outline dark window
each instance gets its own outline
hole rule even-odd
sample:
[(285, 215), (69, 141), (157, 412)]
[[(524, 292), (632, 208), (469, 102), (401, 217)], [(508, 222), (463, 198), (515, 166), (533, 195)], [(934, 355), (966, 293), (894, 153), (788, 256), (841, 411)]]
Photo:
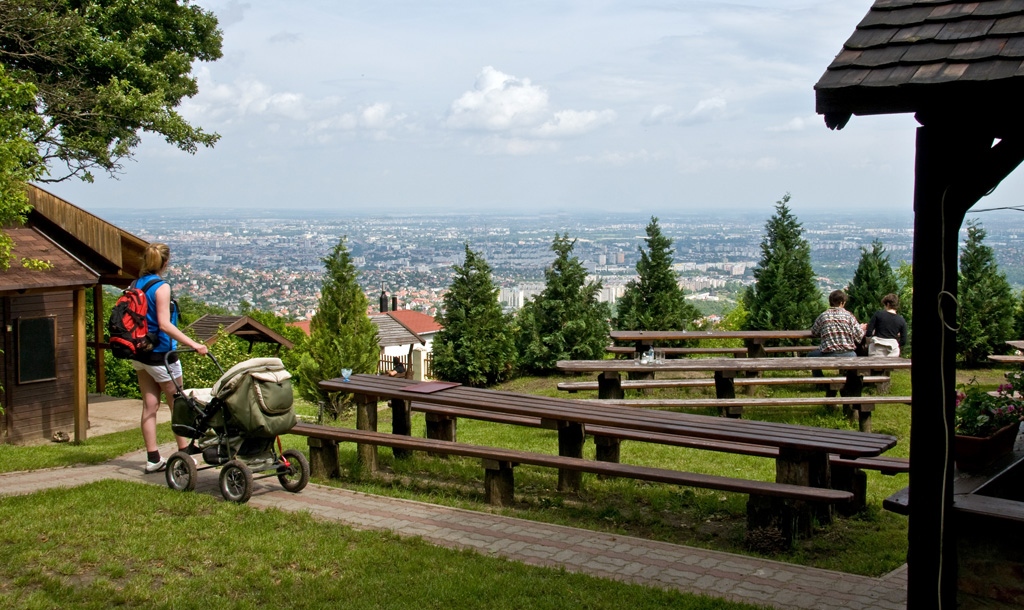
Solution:
[(25, 383), (56, 379), (56, 317), (51, 315), (46, 317), (24, 318), (18, 318), (17, 333), (18, 377), (19, 383)]

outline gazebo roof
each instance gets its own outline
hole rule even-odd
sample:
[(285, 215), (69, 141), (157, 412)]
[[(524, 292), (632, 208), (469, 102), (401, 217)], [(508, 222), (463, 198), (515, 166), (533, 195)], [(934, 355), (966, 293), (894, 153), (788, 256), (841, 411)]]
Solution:
[(919, 119), (952, 114), (967, 122), (1011, 123), (1011, 129), (1020, 125), (1019, 108), (1024, 92), (1024, 0), (981, 0), (970, 2), (943, 0), (877, 0), (816, 85), (816, 108), (830, 128), (842, 128), (853, 114), (862, 115), (916, 112)]
[(271, 329), (247, 316), (240, 316), (205, 314), (187, 327), (193, 332), (196, 338), (208, 345), (215, 343), (220, 329), (223, 328), (225, 333), (236, 336), (249, 342), (250, 346), (255, 342), (274, 343), (290, 349), (294, 346), (291, 341)]

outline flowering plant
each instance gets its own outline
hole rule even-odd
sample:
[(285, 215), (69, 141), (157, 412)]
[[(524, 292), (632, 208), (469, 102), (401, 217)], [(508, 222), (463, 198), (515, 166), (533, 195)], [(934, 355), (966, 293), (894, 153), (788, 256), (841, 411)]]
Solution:
[(1009, 376), (1010, 383), (1001, 385), (995, 393), (983, 391), (974, 381), (961, 385), (957, 393), (957, 400), (955, 412), (956, 434), (986, 438), (1007, 425), (1024, 422), (1024, 373), (1015, 373)]

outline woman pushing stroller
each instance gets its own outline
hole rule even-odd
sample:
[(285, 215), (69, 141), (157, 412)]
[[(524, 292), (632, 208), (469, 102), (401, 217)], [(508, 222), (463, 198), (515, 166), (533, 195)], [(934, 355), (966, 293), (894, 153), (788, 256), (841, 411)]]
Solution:
[[(147, 301), (147, 328), (157, 329), (153, 351), (140, 354), (132, 364), (137, 373), (143, 404), (141, 420), (141, 429), (147, 453), (146, 473), (158, 472), (164, 469), (166, 461), (160, 454), (157, 442), (156, 421), (162, 392), (170, 408), (173, 404), (175, 385), (182, 388), (182, 373), (181, 364), (176, 353), (166, 354), (176, 350), (178, 342), (188, 346), (204, 356), (208, 350), (207, 346), (191, 339), (177, 328), (178, 308), (171, 295), (171, 287), (161, 276), (166, 272), (170, 258), (169, 246), (162, 243), (152, 243), (147, 246), (142, 256), (140, 276), (134, 285), (144, 290)], [(190, 446), (190, 439), (175, 435), (179, 450), (187, 450)]]

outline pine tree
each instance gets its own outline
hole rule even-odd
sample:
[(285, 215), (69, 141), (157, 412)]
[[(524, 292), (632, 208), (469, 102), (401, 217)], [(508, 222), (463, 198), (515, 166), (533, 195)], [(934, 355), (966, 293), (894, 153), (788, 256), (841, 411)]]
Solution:
[(479, 387), (490, 385), (511, 378), (516, 360), (515, 336), (511, 316), (503, 315), (498, 298), (498, 291), (493, 282), (490, 268), (481, 255), (473, 251), (466, 243), (464, 264), (454, 266), (455, 276), (443, 300), (444, 311), (438, 317), (438, 322), (444, 327), (437, 334), (433, 342), (433, 372), (438, 378)]
[(317, 310), (310, 322), (310, 336), (299, 359), (299, 376), (298, 385), (300, 396), (313, 403), (323, 403), (329, 412), (336, 415), (342, 411), (347, 394), (329, 393), (319, 388), (319, 381), (340, 377), (342, 368), (351, 368), (354, 373), (374, 373), (378, 368), (379, 350), (376, 327), (367, 316), (368, 301), (357, 281), (357, 272), (342, 237), (328, 256), (322, 259), (326, 271)]
[(776, 205), (776, 212), (767, 222), (765, 228), (766, 233), (761, 243), (762, 257), (753, 272), (755, 283), (744, 293), (744, 304), (748, 311), (746, 330), (808, 329), (824, 308), (824, 302), (815, 282), (815, 275), (811, 266), (810, 247), (807, 241), (802, 238), (803, 227), (791, 213), (788, 207), (790, 195), (786, 194)]
[(571, 256), (576, 241), (556, 233), (551, 249), (556, 253), (556, 258), (550, 267), (545, 270), (546, 284), (543, 292), (524, 306), (519, 313), (519, 341), (520, 367), (533, 372), (553, 372), (558, 359), (601, 359), (608, 341), (610, 310), (607, 304), (598, 302), (601, 283), (586, 283), (586, 271), (579, 259)]
[(636, 266), (638, 278), (628, 283), (622, 297), (618, 300), (615, 327), (624, 330), (681, 330), (693, 328), (695, 321), (702, 315), (697, 308), (685, 300), (685, 291), (679, 286), (677, 275), (671, 268), (673, 261), (672, 240), (662, 234), (657, 218), (653, 216), (646, 228), (647, 251), (639, 247), (640, 258)]
[(866, 322), (881, 306), (881, 298), (890, 293), (896, 294), (899, 290), (899, 286), (884, 247), (880, 241), (874, 240), (870, 251), (863, 247), (861, 249), (861, 257), (853, 279), (847, 291), (848, 297), (846, 308), (854, 314), (859, 321)]
[(906, 346), (901, 349), (901, 354), (908, 357), (911, 355), (913, 331), (913, 269), (912, 265), (902, 260), (896, 271), (896, 275), (899, 286), (898, 294), (899, 298), (899, 308), (898, 313), (903, 316), (907, 323), (908, 329), (908, 341)]
[(1015, 303), (1011, 288), (1004, 274), (998, 270), (993, 249), (983, 244), (986, 233), (979, 223), (971, 221), (967, 226), (967, 240), (960, 254), (960, 263), (958, 299), (959, 303), (957, 343), (958, 356), (966, 366), (976, 366), (992, 353), (1002, 352), (1005, 348), (1004, 341), (1012, 339)]

